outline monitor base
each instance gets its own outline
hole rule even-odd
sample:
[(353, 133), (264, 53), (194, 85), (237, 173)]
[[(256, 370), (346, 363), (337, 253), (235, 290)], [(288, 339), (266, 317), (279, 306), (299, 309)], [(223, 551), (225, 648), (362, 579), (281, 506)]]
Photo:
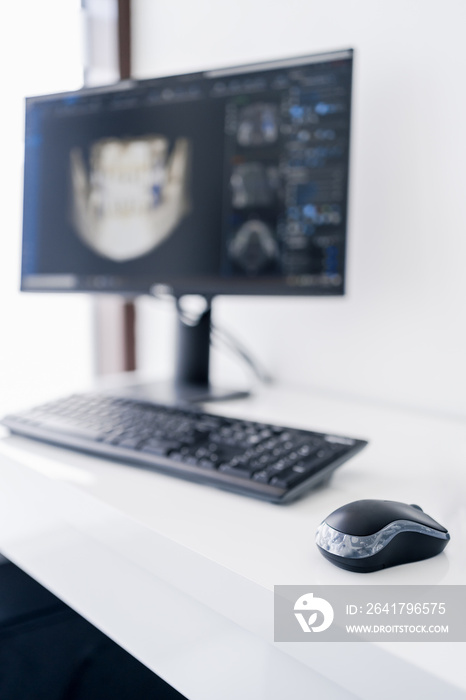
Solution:
[(219, 401), (247, 398), (251, 393), (245, 389), (232, 389), (210, 385), (181, 383), (166, 381), (159, 381), (123, 387), (107, 392), (115, 395), (152, 403), (172, 406)]
[(211, 300), (198, 295), (191, 295), (176, 300), (177, 316), (177, 330), (174, 379), (167, 381), (158, 381), (129, 385), (116, 391), (118, 395), (137, 400), (157, 404), (172, 406), (245, 398), (250, 395), (249, 390), (218, 387), (209, 382), (209, 372), (212, 322), (211, 324)]

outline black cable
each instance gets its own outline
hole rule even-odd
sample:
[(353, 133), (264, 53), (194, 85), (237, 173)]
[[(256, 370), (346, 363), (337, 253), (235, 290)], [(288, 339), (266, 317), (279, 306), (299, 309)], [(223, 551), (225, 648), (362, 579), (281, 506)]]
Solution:
[[(265, 384), (269, 384), (275, 381), (273, 377), (229, 331), (219, 327), (211, 321), (210, 328), (212, 341), (218, 341), (222, 343), (242, 360), (253, 372), (259, 381)], [(187, 325), (192, 327), (197, 325), (205, 314), (211, 310), (210, 302), (206, 300), (206, 308), (199, 313), (189, 313), (182, 306), (179, 299), (175, 299), (177, 313), (181, 321)], [(159, 293), (155, 289), (151, 290), (154, 297), (160, 300), (174, 299), (171, 294)]]
[(220, 328), (211, 322), (211, 332), (212, 338), (215, 342), (216, 339), (228, 346), (230, 350), (240, 357), (252, 370), (261, 383), (270, 384), (275, 380), (273, 378), (268, 372), (250, 353), (230, 332)]

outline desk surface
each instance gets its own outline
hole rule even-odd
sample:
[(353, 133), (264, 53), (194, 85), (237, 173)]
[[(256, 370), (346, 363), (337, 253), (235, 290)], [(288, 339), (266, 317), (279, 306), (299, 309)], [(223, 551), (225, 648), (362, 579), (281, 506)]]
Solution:
[[(213, 412), (366, 438), (371, 444), (337, 471), (330, 484), (287, 506), (276, 506), (141, 469), (122, 465), (15, 437), (0, 440), (0, 551), (46, 586), (190, 698), (281, 698), (291, 676), (295, 680), (294, 698), (308, 697), (310, 681), (323, 698), (373, 698), (376, 673), (383, 673), (384, 682), (377, 692), (381, 700), (400, 696), (400, 681), (416, 684), (425, 699), (466, 697), (466, 679), (462, 665), (465, 643), (405, 643), (273, 644), (273, 585), (278, 584), (466, 584), (466, 431), (460, 421), (308, 392), (273, 389), (262, 390), (253, 398), (208, 407)], [(318, 553), (313, 541), (317, 525), (336, 507), (359, 498), (383, 498), (416, 503), (449, 529), (452, 539), (444, 554), (433, 559), (364, 576), (335, 568)], [(360, 673), (361, 663), (373, 669), (369, 676)]]

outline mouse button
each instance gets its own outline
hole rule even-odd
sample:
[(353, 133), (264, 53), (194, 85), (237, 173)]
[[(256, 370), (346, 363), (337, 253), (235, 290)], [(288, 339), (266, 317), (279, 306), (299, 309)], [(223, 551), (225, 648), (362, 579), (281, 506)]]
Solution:
[(447, 529), (426, 513), (413, 505), (401, 504), (400, 502), (398, 510), (399, 515), (396, 519), (402, 519), (412, 521), (421, 525), (437, 530), (442, 533), (448, 533)]
[(443, 533), (447, 533), (447, 530), (418, 506), (392, 501), (382, 501), (387, 507), (383, 510), (387, 516), (391, 518), (391, 522), (398, 520), (407, 520), (439, 531)]
[(339, 531), (356, 536), (367, 536), (381, 530), (392, 522), (403, 520), (408, 520), (432, 528), (446, 534), (447, 529), (421, 510), (407, 504), (394, 501), (371, 499), (365, 499), (350, 503), (338, 509), (326, 518), (328, 525)]
[(393, 517), (392, 510), (385, 501), (370, 499), (365, 499), (346, 504), (333, 512), (324, 521), (334, 529), (347, 534), (361, 537), (371, 535), (377, 532), (390, 523), (399, 518)]

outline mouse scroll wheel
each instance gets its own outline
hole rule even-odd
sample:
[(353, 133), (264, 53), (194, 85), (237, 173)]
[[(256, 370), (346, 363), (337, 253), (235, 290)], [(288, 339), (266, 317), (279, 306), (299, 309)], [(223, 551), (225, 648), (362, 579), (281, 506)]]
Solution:
[(418, 505), (414, 504), (410, 504), (411, 506), (412, 507), (422, 512), (423, 512), (423, 509)]

